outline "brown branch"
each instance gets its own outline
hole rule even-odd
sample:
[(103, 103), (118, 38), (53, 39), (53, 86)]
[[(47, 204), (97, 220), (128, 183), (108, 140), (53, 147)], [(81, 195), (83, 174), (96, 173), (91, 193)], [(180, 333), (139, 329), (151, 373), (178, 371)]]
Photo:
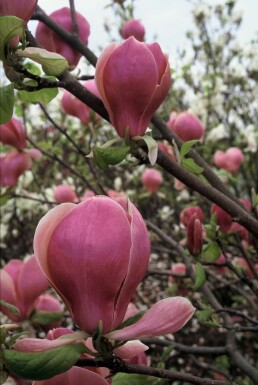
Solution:
[(82, 367), (86, 366), (101, 367), (106, 367), (110, 369), (112, 373), (116, 373), (120, 372), (127, 373), (133, 373), (151, 376), (168, 379), (175, 381), (187, 382), (191, 384), (198, 385), (237, 385), (233, 382), (223, 381), (219, 381), (211, 379), (205, 378), (201, 378), (188, 374), (169, 370), (131, 364), (130, 364), (118, 359), (100, 359), (96, 360), (88, 359), (80, 359), (76, 362), (76, 366), (80, 366)]

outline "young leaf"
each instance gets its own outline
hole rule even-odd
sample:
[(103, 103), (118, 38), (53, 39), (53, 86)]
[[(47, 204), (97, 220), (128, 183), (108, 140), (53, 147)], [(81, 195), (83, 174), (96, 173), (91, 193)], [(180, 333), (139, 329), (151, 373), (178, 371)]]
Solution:
[(203, 257), (205, 261), (206, 262), (210, 262), (210, 263), (214, 262), (219, 258), (221, 253), (219, 248), (217, 244), (214, 242), (210, 242), (210, 243), (204, 246), (203, 251)]
[(11, 120), (13, 114), (14, 100), (14, 86), (12, 82), (10, 85), (4, 86), (0, 88), (0, 124), (3, 124)]
[(32, 380), (44, 380), (55, 376), (66, 371), (72, 367), (85, 350), (84, 345), (80, 343), (74, 343), (76, 344), (66, 345), (53, 349), (47, 351), (30, 353), (19, 352), (14, 350), (3, 350), (3, 355), (5, 367), (13, 373), (20, 377)]
[(93, 149), (93, 153), (94, 159), (97, 165), (101, 168), (105, 168), (109, 165), (115, 165), (121, 163), (129, 152), (131, 147), (127, 146), (122, 146), (120, 147), (110, 147), (106, 148), (100, 147), (96, 147)]
[(158, 145), (156, 141), (149, 135), (145, 134), (147, 135), (141, 136), (137, 136), (132, 139), (136, 142), (144, 142), (146, 145), (148, 149), (148, 158), (152, 166), (153, 165), (156, 163), (158, 152)]
[(147, 376), (146, 375), (134, 374), (121, 373), (117, 373), (112, 379), (112, 385), (145, 385), (146, 383)]
[(1, 299), (0, 301), (0, 305), (6, 307), (10, 313), (11, 313), (16, 316), (20, 316), (20, 312), (18, 308), (11, 304)]
[(193, 286), (193, 290), (195, 291), (201, 288), (204, 284), (206, 280), (206, 276), (205, 271), (201, 263), (197, 262), (197, 264), (195, 266), (195, 281)]
[(198, 165), (194, 160), (195, 159), (189, 158), (185, 158), (181, 159), (181, 165), (188, 171), (193, 173), (194, 174), (198, 175), (202, 173), (203, 172), (203, 168)]
[(0, 60), (5, 61), (6, 59), (6, 54), (5, 47), (6, 45), (13, 36), (19, 36), (22, 38), (24, 34), (24, 27), (25, 23), (24, 20), (18, 18), (14, 16), (2, 16), (4, 17), (0, 17), (0, 32), (1, 30), (0, 37)]
[(62, 56), (56, 53), (50, 52), (44, 49), (40, 48), (29, 47), (23, 50), (17, 51), (17, 55), (25, 58), (29, 58), (40, 64), (41, 64), (43, 70), (47, 75), (58, 76), (62, 74), (65, 70), (70, 69), (67, 60)]
[(180, 150), (180, 158), (183, 159), (189, 152), (191, 148), (195, 143), (199, 142), (199, 140), (189, 140), (191, 141), (184, 142)]
[(35, 104), (37, 103), (41, 103), (45, 105), (47, 104), (57, 96), (58, 92), (58, 88), (46, 88), (35, 91), (31, 92), (22, 90), (18, 92), (18, 98), (24, 102)]

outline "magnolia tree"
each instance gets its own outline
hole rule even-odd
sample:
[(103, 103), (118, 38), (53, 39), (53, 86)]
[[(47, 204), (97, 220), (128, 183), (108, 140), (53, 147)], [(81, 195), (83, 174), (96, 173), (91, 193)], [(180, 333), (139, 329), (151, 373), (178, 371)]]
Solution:
[[(96, 55), (88, 46), (92, 21), (85, 18), (70, 0), (70, 5), (47, 15), (34, 0), (0, 1), (0, 57), (5, 76), (0, 91), (0, 137), (2, 154), (0, 158), (2, 267), (1, 272), (1, 384), (69, 385), (94, 384), (198, 384), (203, 385), (258, 384), (257, 348), (258, 270), (258, 175), (257, 82), (258, 75), (257, 40), (242, 48), (237, 42), (237, 32), (242, 19), (233, 0), (214, 6), (197, 3), (193, 9), (195, 28), (187, 34), (191, 44), (187, 51), (179, 50), (177, 62), (170, 58), (158, 43), (145, 39), (147, 27), (134, 17), (133, 1), (114, 1), (110, 4), (116, 23), (104, 26), (112, 42)], [(31, 18), (38, 21), (35, 35), (31, 33), (26, 25)]]

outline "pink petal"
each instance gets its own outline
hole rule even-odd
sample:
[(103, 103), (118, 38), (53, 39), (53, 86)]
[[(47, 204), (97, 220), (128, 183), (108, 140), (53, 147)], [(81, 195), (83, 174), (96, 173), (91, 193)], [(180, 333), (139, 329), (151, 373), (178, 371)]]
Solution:
[(85, 384), (94, 385), (108, 385), (109, 383), (102, 377), (94, 372), (87, 369), (74, 366), (69, 370), (50, 379), (41, 381), (37, 381), (33, 382), (33, 385), (81, 385)]
[(82, 342), (84, 345), (85, 341), (82, 339), (87, 335), (83, 332), (78, 332), (76, 333), (68, 334), (64, 335), (59, 338), (52, 340), (47, 339), (31, 338), (24, 338), (20, 340), (17, 341), (13, 346), (13, 347), (16, 351), (25, 352), (34, 352), (45, 351), (53, 349), (62, 346), (75, 343)]
[(33, 307), (32, 306), (36, 298), (41, 294), (49, 287), (49, 283), (46, 277), (42, 271), (34, 255), (25, 262), (19, 276), (18, 283), (18, 287), (19, 293), (23, 303), (29, 307)]
[(139, 339), (145, 337), (159, 336), (170, 333), (174, 333), (183, 327), (192, 316), (195, 310), (195, 309), (187, 298), (181, 297), (174, 297), (161, 300), (152, 306), (143, 316), (139, 321), (134, 324), (123, 329), (112, 332), (107, 335), (108, 338), (118, 340), (126, 340)]
[(131, 237), (132, 241), (129, 265), (127, 274), (120, 291), (115, 309), (115, 315), (111, 330), (113, 330), (122, 322), (129, 303), (136, 289), (135, 284), (141, 282), (146, 272), (148, 266), (150, 254), (150, 241), (147, 229), (141, 215), (135, 206), (128, 199), (128, 211), (131, 218)]
[[(0, 269), (0, 277), (1, 299), (17, 307), (17, 298), (14, 283), (12, 277), (4, 269)], [(11, 319), (15, 321), (17, 321), (18, 317), (9, 312), (7, 308), (3, 306), (0, 306), (0, 309), (2, 313), (6, 315)]]
[(136, 356), (141, 353), (149, 349), (149, 347), (138, 340), (132, 340), (134, 341), (129, 341), (125, 343), (125, 344), (118, 348), (114, 349), (114, 353), (119, 357), (123, 359), (127, 359)]

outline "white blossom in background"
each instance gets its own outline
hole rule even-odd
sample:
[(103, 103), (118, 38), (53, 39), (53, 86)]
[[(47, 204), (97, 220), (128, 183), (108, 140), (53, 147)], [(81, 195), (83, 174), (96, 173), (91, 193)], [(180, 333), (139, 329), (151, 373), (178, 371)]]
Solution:
[(173, 215), (174, 210), (173, 209), (172, 210), (170, 206), (166, 205), (167, 206), (164, 206), (160, 209), (158, 211), (160, 218), (164, 220), (168, 219), (171, 215)]
[(114, 181), (114, 188), (116, 191), (120, 191), (122, 187), (122, 178), (120, 177), (116, 177)]
[(196, 4), (193, 9), (193, 14), (197, 19), (200, 18), (208, 19), (210, 16), (211, 15), (209, 6), (206, 4)]
[(238, 24), (242, 21), (244, 13), (243, 10), (240, 9), (238, 10), (233, 11), (229, 19), (232, 22)]
[(227, 138), (229, 135), (225, 128), (226, 127), (222, 124), (219, 124), (219, 125), (215, 127), (208, 133), (206, 137), (206, 141), (216, 141), (225, 138)]
[(245, 147), (244, 151), (247, 152), (253, 152), (253, 153), (257, 152), (258, 148), (258, 130), (257, 126), (253, 125), (250, 124), (242, 129), (241, 132), (247, 142), (247, 147)]

